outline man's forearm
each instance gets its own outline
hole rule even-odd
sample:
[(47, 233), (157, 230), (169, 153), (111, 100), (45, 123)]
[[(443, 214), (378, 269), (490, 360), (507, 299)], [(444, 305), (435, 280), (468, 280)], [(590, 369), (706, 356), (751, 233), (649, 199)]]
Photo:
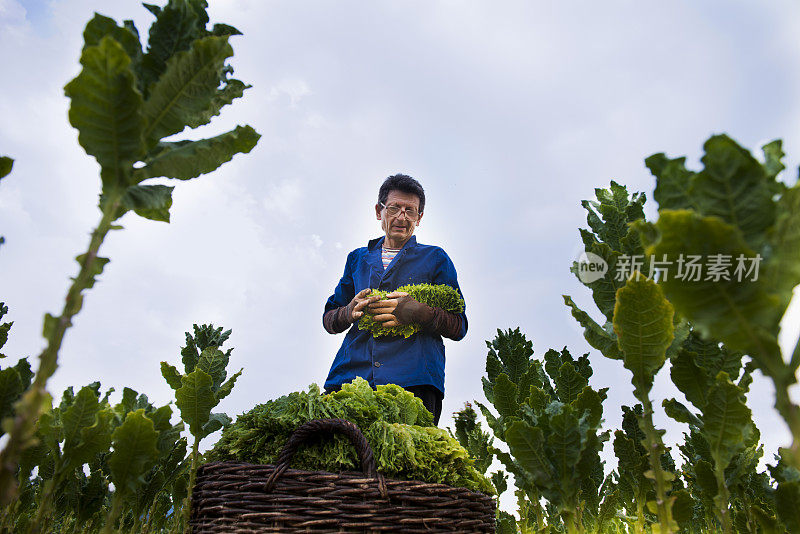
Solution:
[(330, 310), (323, 315), (323, 324), (326, 331), (332, 334), (337, 334), (343, 332), (349, 328), (352, 323), (349, 319), (348, 315), (348, 306), (343, 306), (332, 310)]
[(394, 314), (402, 324), (418, 323), (426, 333), (435, 333), (453, 339), (459, 337), (462, 324), (462, 320), (460, 316), (437, 307), (432, 307), (414, 300), (407, 296), (399, 298)]
[(459, 337), (462, 325), (462, 319), (460, 315), (449, 312), (441, 308), (433, 307), (433, 315), (429, 322), (422, 325), (425, 331), (431, 333), (435, 333), (453, 340)]

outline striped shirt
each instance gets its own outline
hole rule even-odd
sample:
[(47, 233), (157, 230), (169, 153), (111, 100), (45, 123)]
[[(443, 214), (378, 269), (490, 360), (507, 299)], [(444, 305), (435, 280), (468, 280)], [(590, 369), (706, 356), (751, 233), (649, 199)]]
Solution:
[(384, 269), (385, 270), (401, 249), (393, 249), (382, 247), (382, 253), (381, 257)]

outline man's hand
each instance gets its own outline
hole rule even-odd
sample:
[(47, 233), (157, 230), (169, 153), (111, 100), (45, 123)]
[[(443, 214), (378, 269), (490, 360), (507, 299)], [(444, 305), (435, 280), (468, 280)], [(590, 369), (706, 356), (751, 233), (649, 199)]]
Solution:
[(356, 322), (364, 313), (364, 308), (368, 306), (371, 303), (378, 301), (380, 297), (374, 296), (369, 298), (368, 296), (371, 291), (371, 288), (366, 288), (355, 295), (355, 296), (347, 306), (346, 313), (347, 319), (352, 323)]
[(368, 304), (367, 308), (367, 312), (374, 315), (373, 319), (388, 328), (404, 324), (409, 324), (413, 322), (419, 322), (415, 316), (418, 315), (414, 312), (419, 306), (424, 306), (413, 299), (405, 292), (394, 291), (386, 295), (385, 300), (381, 300)]

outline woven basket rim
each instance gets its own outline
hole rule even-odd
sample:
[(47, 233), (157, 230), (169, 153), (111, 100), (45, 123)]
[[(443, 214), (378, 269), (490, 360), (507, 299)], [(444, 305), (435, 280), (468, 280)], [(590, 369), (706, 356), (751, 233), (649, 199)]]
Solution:
[[(446, 484), (434, 482), (429, 482), (416, 479), (402, 479), (385, 477), (386, 483), (399, 483), (429, 486), (433, 489), (438, 489), (451, 491), (455, 489), (492, 499), (495, 495), (473, 490), (462, 486), (453, 486)], [(326, 475), (343, 476), (349, 478), (359, 478), (367, 480), (375, 480), (375, 478), (363, 473), (359, 471), (344, 471), (336, 472), (321, 470), (310, 470), (296, 469), (290, 467), (284, 472), (284, 476), (303, 476)], [(275, 469), (277, 464), (255, 463), (233, 460), (226, 460), (224, 461), (218, 461), (208, 462), (201, 465), (200, 469), (206, 468), (206, 466), (217, 467), (227, 466), (234, 467), (254, 467)], [(200, 476), (199, 470), (197, 475)]]

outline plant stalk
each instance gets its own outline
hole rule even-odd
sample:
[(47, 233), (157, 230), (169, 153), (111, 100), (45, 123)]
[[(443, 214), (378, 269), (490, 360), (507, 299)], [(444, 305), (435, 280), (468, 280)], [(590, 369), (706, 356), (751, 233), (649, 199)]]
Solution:
[(729, 505), (730, 495), (725, 481), (724, 472), (724, 468), (720, 468), (719, 466), (715, 466), (715, 476), (717, 483), (717, 494), (714, 499), (720, 521), (723, 527), (723, 532), (726, 534), (730, 534), (732, 530)]
[(192, 458), (189, 481), (188, 492), (185, 502), (183, 513), (185, 529), (185, 533), (189, 534), (191, 529), (189, 524), (191, 511), (191, 503), (198, 465), (199, 455), (199, 447), (200, 437), (196, 435), (192, 447)]
[(89, 247), (82, 259), (79, 272), (68, 289), (62, 314), (57, 319), (47, 338), (47, 345), (39, 357), (40, 364), (30, 388), (25, 393), (15, 407), (15, 413), (6, 446), (0, 454), (0, 505), (6, 505), (14, 500), (17, 495), (17, 487), (15, 475), (22, 452), (36, 443), (35, 435), (35, 426), (41, 412), (48, 408), (49, 398), (46, 389), (47, 382), (57, 368), (58, 354), (65, 334), (75, 314), (81, 309), (83, 297), (81, 293), (92, 284), (99, 249), (111, 227), (122, 197), (118, 195), (109, 199), (104, 208), (101, 219), (96, 229), (92, 232)]
[(654, 426), (652, 418), (653, 410), (648, 394), (643, 394), (639, 399), (643, 404), (643, 415), (640, 421), (640, 426), (645, 434), (645, 439), (648, 452), (648, 457), (655, 484), (657, 513), (660, 525), (660, 534), (671, 534), (673, 530), (673, 521), (670, 501), (668, 499), (667, 492), (669, 483), (661, 466), (661, 456), (664, 450), (664, 446), (660, 436)]
[(106, 518), (105, 524), (102, 531), (102, 534), (111, 534), (114, 530), (114, 525), (123, 510), (123, 500), (119, 489), (114, 491), (114, 496), (112, 500), (112, 506)]

